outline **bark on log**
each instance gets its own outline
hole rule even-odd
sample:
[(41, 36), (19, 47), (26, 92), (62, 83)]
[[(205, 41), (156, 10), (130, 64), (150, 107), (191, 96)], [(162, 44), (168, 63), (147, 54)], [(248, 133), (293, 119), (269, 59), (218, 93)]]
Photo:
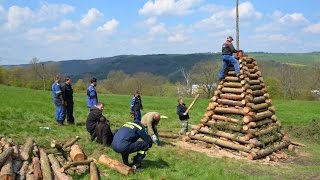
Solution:
[(264, 88), (260, 85), (253, 85), (249, 87), (251, 88), (250, 89), (254, 90), (252, 91), (259, 90), (260, 90)]
[(262, 120), (268, 118), (272, 118), (270, 117), (274, 114), (272, 112), (267, 110), (267, 111), (262, 112), (258, 113), (257, 112), (252, 120), (253, 121), (257, 121)]
[(215, 108), (218, 104), (214, 102), (210, 102), (208, 108), (210, 110), (214, 110)]
[(278, 150), (286, 148), (290, 145), (290, 141), (283, 141), (279, 143), (277, 143), (267, 148), (261, 150), (257, 153), (253, 153), (253, 152), (248, 155), (247, 158), (248, 160), (252, 160), (259, 159), (273, 153), (274, 152)]
[(49, 160), (47, 155), (43, 149), (40, 149), (40, 157), (41, 167), (43, 179), (48, 180), (52, 180), (52, 174), (50, 165)]
[(266, 109), (270, 106), (266, 103), (262, 103), (260, 104), (256, 104), (251, 107), (253, 109), (251, 110), (255, 112), (261, 110), (262, 109)]
[(248, 130), (252, 128), (252, 127), (256, 127), (256, 122), (249, 122), (249, 123), (243, 126), (243, 130), (247, 131)]
[(276, 110), (274, 106), (271, 106), (267, 109), (270, 111), (274, 113), (275, 113)]
[(214, 144), (224, 147), (231, 148), (229, 149), (234, 149), (246, 152), (251, 152), (249, 148), (246, 147), (241, 145), (235, 144), (231, 142), (226, 141), (215, 138), (202, 135), (198, 134), (197, 134), (193, 136), (189, 135), (190, 138)]
[(254, 90), (253, 92), (252, 90), (252, 95), (255, 96), (262, 96), (266, 93), (265, 92), (264, 90)]
[(270, 107), (272, 104), (272, 100), (270, 99), (266, 99), (266, 101), (264, 101), (268, 104), (269, 104)]
[(212, 119), (217, 120), (229, 122), (237, 123), (240, 121), (238, 119), (226, 117), (227, 116), (216, 115), (212, 115)]
[(22, 150), (20, 154), (22, 160), (27, 161), (31, 159), (31, 156), (33, 148), (34, 141), (32, 137), (31, 139), (30, 137), (28, 138), (27, 139), (24, 145), (23, 146)]
[(256, 137), (257, 136), (261, 136), (267, 134), (268, 134), (273, 131), (278, 131), (279, 127), (277, 126), (272, 126), (267, 128), (266, 128), (258, 131), (254, 133)]
[(21, 180), (25, 180), (26, 178), (26, 174), (28, 169), (29, 163), (28, 161), (23, 161), (22, 164), (22, 166), (17, 174), (18, 174), (17, 179)]
[(224, 122), (218, 122), (212, 121), (208, 121), (208, 122), (204, 124), (209, 126), (213, 127), (212, 126), (216, 128), (219, 127), (223, 127), (223, 129), (231, 130), (233, 131), (240, 132), (244, 134), (255, 134), (257, 131), (258, 130), (250, 129), (246, 131), (241, 128), (243, 127), (240, 127), (228, 124)]
[(260, 97), (254, 97), (252, 101), (254, 104), (260, 104), (265, 102), (266, 100), (267, 99), (263, 96), (258, 96)]
[(64, 172), (70, 168), (73, 167), (83, 165), (90, 165), (91, 162), (93, 162), (93, 159), (89, 159), (87, 160), (80, 161), (70, 162), (68, 163), (61, 168), (60, 167), (60, 172)]
[(229, 93), (240, 94), (244, 92), (246, 90), (243, 88), (235, 88), (223, 87), (221, 90), (221, 92), (225, 93)]
[(11, 147), (9, 147), (5, 149), (0, 155), (0, 170), (1, 168), (6, 162), (9, 157), (12, 156), (13, 152), (13, 148)]
[(250, 86), (255, 85), (259, 85), (261, 83), (260, 80), (249, 80), (249, 85), (252, 85)]
[(66, 148), (70, 147), (77, 142), (80, 138), (79, 136), (74, 137), (76, 138), (71, 139), (71, 140), (66, 142), (63, 146), (63, 149), (68, 149)]
[(291, 144), (298, 146), (306, 147), (306, 145), (295, 141), (291, 141)]
[(267, 124), (271, 124), (273, 121), (270, 119), (264, 119), (266, 120), (256, 121), (256, 127), (259, 127)]
[(90, 164), (90, 180), (99, 180), (100, 178), (99, 173), (97, 168), (96, 163), (92, 162)]
[(252, 121), (252, 117), (247, 115), (245, 115), (242, 120), (244, 123), (248, 123)]
[(246, 103), (246, 101), (245, 100), (237, 101), (226, 99), (219, 99), (216, 101), (220, 104), (227, 105), (236, 106), (243, 107)]
[(9, 156), (6, 160), (6, 161), (2, 167), (1, 170), (0, 175), (0, 179), (3, 180), (13, 180), (15, 179), (15, 175), (13, 171), (12, 160), (12, 156)]
[(75, 144), (71, 146), (70, 156), (73, 162), (74, 161), (81, 161), (85, 160), (85, 156), (79, 145)]
[(118, 161), (112, 159), (105, 155), (101, 155), (99, 159), (99, 162), (105, 165), (111, 169), (116, 171), (122, 174), (127, 176), (128, 175), (132, 173), (133, 173), (133, 169), (130, 167)]
[(241, 83), (235, 82), (224, 82), (223, 85), (224, 87), (237, 88), (241, 88), (243, 85)]
[(251, 94), (247, 94), (245, 97), (246, 102), (251, 102), (253, 100), (253, 96)]
[(233, 114), (244, 115), (246, 114), (243, 109), (229, 108), (216, 107), (214, 111), (215, 114), (220, 114), (218, 113), (223, 114)]
[(160, 132), (158, 133), (159, 137), (168, 138), (175, 139), (179, 137), (179, 135), (175, 134), (171, 134)]
[(32, 162), (33, 162), (33, 166), (34, 172), (33, 170), (34, 178), (35, 180), (39, 180), (43, 179), (41, 170), (40, 161), (38, 157), (33, 157)]
[(52, 165), (52, 169), (54, 174), (57, 179), (62, 180), (70, 180), (73, 178), (61, 172), (60, 171), (60, 167), (59, 163), (56, 158), (55, 158), (53, 154), (49, 154), (48, 157), (50, 161), (50, 162)]
[(218, 98), (217, 96), (213, 96), (210, 100), (212, 102), (216, 102)]
[(237, 77), (236, 77), (229, 76), (225, 77), (225, 80), (229, 82), (240, 82), (241, 80), (241, 79)]
[(240, 94), (242, 95), (228, 94), (220, 94), (220, 98), (222, 99), (235, 100), (243, 100), (245, 96), (245, 93)]

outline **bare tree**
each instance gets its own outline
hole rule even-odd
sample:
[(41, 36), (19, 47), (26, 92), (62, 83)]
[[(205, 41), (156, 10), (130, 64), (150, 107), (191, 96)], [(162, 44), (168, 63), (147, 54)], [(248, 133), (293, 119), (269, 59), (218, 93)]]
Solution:
[(188, 95), (192, 94), (191, 93), (191, 82), (190, 71), (187, 71), (184, 67), (180, 67), (179, 69), (183, 76), (185, 80), (186, 84), (185, 88), (187, 96)]

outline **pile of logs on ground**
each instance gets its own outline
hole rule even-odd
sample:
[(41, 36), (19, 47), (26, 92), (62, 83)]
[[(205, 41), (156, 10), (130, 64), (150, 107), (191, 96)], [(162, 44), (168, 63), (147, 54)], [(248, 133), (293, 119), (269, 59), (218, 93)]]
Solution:
[(278, 150), (286, 148), (290, 145), (290, 141), (280, 130), (281, 124), (275, 114), (275, 109), (266, 88), (264, 81), (258, 68), (256, 60), (251, 57), (244, 57), (239, 60), (241, 75), (237, 77), (233, 67), (229, 67), (224, 79), (220, 82), (212, 98), (203, 117), (200, 121), (199, 125), (192, 126), (192, 131), (187, 135), (193, 140), (198, 140), (241, 152), (241, 154), (251, 160), (262, 158), (267, 156)]
[(91, 180), (98, 180), (99, 178), (97, 167), (93, 159), (87, 159), (85, 155), (78, 144), (76, 143), (79, 137), (71, 139), (63, 144), (53, 140), (51, 144), (52, 149), (48, 149), (46, 150), (40, 147), (32, 138), (28, 138), (22, 146), (19, 145), (9, 138), (0, 137), (0, 179), (11, 180), (15, 179), (22, 180), (26, 179), (29, 180), (39, 180), (43, 179), (48, 180), (52, 179), (65, 180), (72, 179), (72, 174), (77, 173), (79, 174), (84, 173), (90, 170), (90, 174)]

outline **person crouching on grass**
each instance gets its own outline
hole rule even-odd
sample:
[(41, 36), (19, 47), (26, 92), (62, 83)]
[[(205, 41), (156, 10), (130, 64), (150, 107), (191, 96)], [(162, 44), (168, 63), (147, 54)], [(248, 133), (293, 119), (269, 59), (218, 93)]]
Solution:
[(176, 112), (179, 116), (179, 120), (181, 121), (182, 125), (182, 127), (180, 131), (179, 132), (180, 135), (185, 135), (188, 130), (188, 124), (189, 114), (184, 112), (187, 110), (187, 106), (184, 103), (183, 99), (181, 98), (179, 98), (178, 101), (178, 105), (176, 111)]

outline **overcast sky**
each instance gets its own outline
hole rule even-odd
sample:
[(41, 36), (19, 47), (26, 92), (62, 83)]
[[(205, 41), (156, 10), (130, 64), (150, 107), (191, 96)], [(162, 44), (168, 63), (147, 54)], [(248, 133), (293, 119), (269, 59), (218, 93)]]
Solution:
[[(144, 54), (177, 53), (220, 52), (222, 44), (228, 35), (235, 37), (235, 0), (104, 0), (50, 0), (46, 1), (40, 0), (0, 0), (0, 65), (11, 64), (22, 64), (29, 63), (32, 58), (36, 57), (43, 61), (55, 61), (75, 59), (86, 59), (100, 57), (108, 57), (116, 55), (129, 54), (139, 55)], [(319, 0), (262, 0), (248, 1), (239, 0), (240, 30), (240, 49), (247, 51), (284, 52), (308, 52), (320, 50), (320, 21)]]

